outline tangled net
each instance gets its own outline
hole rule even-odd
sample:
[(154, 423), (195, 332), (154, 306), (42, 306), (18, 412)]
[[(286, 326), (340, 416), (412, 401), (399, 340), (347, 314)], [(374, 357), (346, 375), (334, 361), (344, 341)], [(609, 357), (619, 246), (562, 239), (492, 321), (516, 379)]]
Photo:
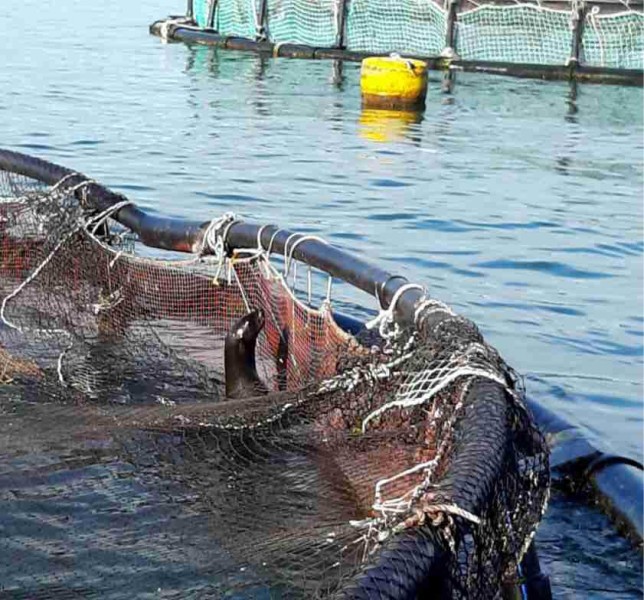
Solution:
[[(415, 595), (493, 598), (513, 579), (546, 506), (549, 477), (547, 448), (525, 407), (518, 378), (472, 324), (436, 300), (424, 299), (416, 305), (415, 327), (400, 328), (393, 317), (396, 301), (365, 330), (354, 336), (341, 329), (333, 318), (330, 283), (320, 303), (314, 302), (311, 269), (293, 259), (293, 244), (281, 263), (260, 247), (231, 251), (225, 241), (232, 217), (212, 221), (195, 256), (177, 261), (151, 253), (111, 217), (127, 200), (99, 212), (88, 197), (88, 181), (71, 176), (50, 187), (7, 171), (0, 171), (0, 373), (4, 387), (18, 390), (21, 401), (60, 407), (53, 418), (86, 423), (80, 439), (109, 438), (136, 470), (189, 489), (196, 511), (210, 515), (209, 534), (230, 560), (209, 566), (212, 578), (233, 595), (269, 588), (280, 597), (400, 598), (403, 585), (413, 586)], [(257, 307), (263, 310), (266, 324), (257, 341), (257, 369), (270, 393), (237, 401), (225, 399), (223, 343), (234, 322)], [(294, 283), (297, 269), (307, 274), (308, 293), (298, 298)], [(22, 441), (9, 437), (3, 439), (7, 452)], [(421, 574), (429, 560), (436, 562), (429, 575)]]

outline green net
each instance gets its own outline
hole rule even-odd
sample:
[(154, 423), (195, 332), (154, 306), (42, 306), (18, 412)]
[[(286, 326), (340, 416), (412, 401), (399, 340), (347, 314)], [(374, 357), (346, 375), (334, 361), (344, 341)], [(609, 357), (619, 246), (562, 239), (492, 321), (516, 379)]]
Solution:
[(331, 47), (336, 43), (337, 33), (337, 3), (333, 0), (268, 0), (268, 35), (271, 40), (278, 43), (288, 42), (321, 47)]
[(558, 65), (565, 64), (571, 53), (571, 13), (553, 10), (531, 5), (503, 6), (494, 6), (488, 5), (460, 14), (457, 23), (457, 52), (462, 59), (469, 60), (497, 61), (519, 63)]
[[(253, 0), (225, 0), (217, 3), (214, 26), (216, 30), (226, 35), (255, 39), (258, 32), (258, 21), (256, 8)], [(203, 0), (204, 5), (208, 4), (207, 0)]]
[[(343, 44), (350, 51), (381, 53), (397, 52), (416, 56), (439, 56), (446, 46), (447, 12), (442, 5), (431, 0), (340, 0), (267, 0), (265, 29), (269, 41), (276, 43), (288, 42), (318, 47), (335, 47), (339, 39), (340, 10), (347, 10)], [(573, 2), (566, 8), (555, 10), (536, 4), (517, 4), (510, 5), (485, 4), (458, 13), (455, 24), (454, 50), (462, 60), (485, 61), (540, 65), (567, 65), (571, 57), (577, 8)], [(644, 14), (631, 9), (611, 14), (602, 14), (596, 5), (588, 12), (584, 25), (580, 63), (591, 66), (642, 70), (644, 62)], [(255, 39), (259, 28), (260, 0), (218, 0), (215, 15), (215, 27), (220, 34)], [(210, 0), (195, 0), (194, 15), (199, 26), (206, 27)]]
[(349, 50), (371, 52), (398, 52), (426, 56), (439, 55), (445, 44), (446, 14), (443, 9), (430, 0), (426, 1), (408, 0), (355, 0), (350, 3), (347, 18), (347, 46)]
[(587, 16), (585, 24), (582, 46), (583, 50), (582, 57), (583, 63), (594, 66), (633, 69), (642, 69), (644, 65), (644, 14), (628, 11), (610, 15), (599, 15), (597, 10), (592, 9)]
[(194, 18), (197, 23), (202, 27), (207, 27), (207, 22), (208, 12), (210, 0), (204, 0), (195, 2), (193, 8)]

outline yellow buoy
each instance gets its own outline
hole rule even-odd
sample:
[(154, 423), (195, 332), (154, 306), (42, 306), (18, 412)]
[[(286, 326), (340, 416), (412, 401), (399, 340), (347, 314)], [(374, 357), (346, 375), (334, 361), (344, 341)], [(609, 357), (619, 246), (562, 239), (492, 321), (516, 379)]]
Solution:
[(419, 108), (424, 105), (427, 87), (427, 63), (421, 60), (409, 59), (396, 56), (388, 57), (370, 57), (363, 60), (361, 70), (361, 89), (363, 106), (378, 108), (393, 109)]

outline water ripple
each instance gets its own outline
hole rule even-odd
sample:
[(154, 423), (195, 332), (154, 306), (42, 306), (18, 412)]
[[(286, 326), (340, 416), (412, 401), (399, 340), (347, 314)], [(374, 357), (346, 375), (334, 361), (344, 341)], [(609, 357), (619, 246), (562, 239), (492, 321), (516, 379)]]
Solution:
[(535, 271), (566, 278), (581, 279), (601, 279), (615, 277), (609, 273), (586, 270), (573, 267), (564, 263), (553, 261), (523, 261), (503, 259), (498, 260), (486, 261), (478, 263), (474, 266), (489, 269), (526, 270)]

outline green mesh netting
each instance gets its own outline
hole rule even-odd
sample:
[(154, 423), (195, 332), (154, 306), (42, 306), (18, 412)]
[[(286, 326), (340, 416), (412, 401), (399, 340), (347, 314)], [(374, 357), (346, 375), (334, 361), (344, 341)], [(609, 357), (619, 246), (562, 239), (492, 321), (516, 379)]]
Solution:
[(271, 40), (279, 43), (288, 42), (320, 47), (331, 47), (335, 45), (337, 36), (337, 3), (333, 0), (268, 0), (268, 35)]
[[(257, 25), (257, 14), (254, 0), (225, 0), (217, 3), (215, 15), (215, 29), (221, 33), (226, 35), (237, 36), (251, 39), (255, 39), (258, 32)], [(207, 4), (206, 0), (202, 3)]]
[[(501, 6), (487, 4), (457, 14), (455, 48), (461, 59), (542, 65), (567, 65), (572, 50), (574, 6), (564, 10), (555, 10), (532, 4), (521, 4)], [(432, 0), (350, 0), (347, 5), (345, 46), (348, 50), (379, 53), (394, 52), (423, 56), (439, 56), (445, 47), (447, 14), (444, 8)], [(644, 65), (644, 15), (632, 10), (601, 16), (597, 6), (587, 14), (583, 35), (581, 63), (590, 66), (633, 69), (642, 69)], [(333, 47), (337, 44), (340, 0), (267, 0), (267, 36), (272, 43), (290, 42), (317, 47)], [(220, 34), (238, 36), (254, 39), (257, 33), (259, 0), (218, 0), (214, 26)], [(205, 27), (210, 0), (195, 0), (194, 9), (195, 19), (200, 26)]]
[(199, 1), (195, 1), (193, 7), (194, 18), (197, 23), (202, 27), (207, 27), (208, 6), (209, 7), (210, 0), (201, 0)]
[(446, 26), (446, 14), (443, 9), (430, 0), (421, 1), (415, 0), (353, 0), (349, 6), (347, 21), (347, 46), (349, 50), (373, 52), (397, 52), (428, 56), (438, 55), (444, 47)]
[(582, 46), (582, 60), (584, 64), (595, 66), (634, 69), (644, 69), (644, 15), (631, 11), (610, 15), (600, 15), (594, 10), (587, 15), (585, 25)]
[(458, 15), (457, 26), (457, 51), (460, 57), (467, 60), (501, 61), (503, 62), (564, 65), (570, 56), (571, 42), (570, 13), (551, 10), (530, 5), (500, 6), (484, 6)]

